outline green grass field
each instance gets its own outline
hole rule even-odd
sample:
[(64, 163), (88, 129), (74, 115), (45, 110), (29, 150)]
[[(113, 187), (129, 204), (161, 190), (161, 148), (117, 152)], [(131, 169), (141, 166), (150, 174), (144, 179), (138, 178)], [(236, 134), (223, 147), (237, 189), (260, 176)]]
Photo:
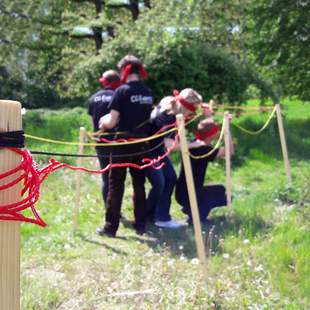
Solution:
[[(212, 211), (209, 223), (203, 226), (203, 234), (208, 254), (208, 283), (202, 281), (196, 253), (194, 231), (189, 227), (171, 231), (148, 226), (147, 235), (137, 236), (131, 228), (132, 212), (132, 195), (129, 177), (123, 204), (123, 219), (116, 239), (96, 236), (95, 229), (102, 224), (103, 210), (100, 194), (100, 179), (98, 175), (82, 174), (81, 205), (78, 231), (73, 234), (72, 221), (75, 204), (75, 183), (76, 173), (66, 170), (58, 171), (52, 174), (43, 185), (38, 210), (48, 225), (45, 229), (28, 224), (22, 224), (22, 246), (21, 287), (22, 309), (232, 309), (310, 309), (310, 303), (310, 161), (310, 107), (298, 101), (286, 100), (283, 107), (286, 133), (293, 179), (292, 187), (287, 183), (278, 134), (276, 120), (260, 135), (250, 136), (231, 126), (236, 145), (236, 154), (232, 161), (233, 195), (233, 206)], [(88, 117), (81, 108), (72, 111), (50, 112), (29, 112), (25, 117), (25, 133), (63, 140), (78, 140), (78, 127), (85, 126), (90, 129)], [(240, 117), (232, 122), (252, 130), (260, 128), (268, 117), (268, 113), (257, 116)], [(75, 153), (76, 148), (37, 143), (27, 140), (27, 147), (31, 149)], [(224, 182), (224, 163), (220, 161), (209, 167), (207, 182)], [(172, 213), (174, 218), (186, 220), (173, 200)], [(96, 160), (84, 159), (83, 166), (97, 167)], [(179, 163), (179, 154), (174, 154), (174, 161)], [(36, 157), (43, 165), (46, 157)], [(250, 105), (258, 104), (254, 100)]]

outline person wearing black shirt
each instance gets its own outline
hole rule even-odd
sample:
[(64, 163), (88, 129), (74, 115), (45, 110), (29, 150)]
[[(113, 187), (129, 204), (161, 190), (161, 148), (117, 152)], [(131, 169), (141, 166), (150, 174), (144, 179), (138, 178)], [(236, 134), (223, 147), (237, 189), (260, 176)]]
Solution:
[[(110, 104), (116, 88), (120, 86), (120, 77), (117, 71), (109, 70), (104, 72), (99, 80), (100, 84), (102, 85), (102, 89), (98, 91), (89, 98), (88, 113), (92, 117), (93, 129), (96, 133), (99, 129), (99, 119), (110, 112)], [(107, 147), (95, 147), (101, 169), (104, 169), (109, 163), (109, 156), (107, 152), (106, 153)], [(102, 196), (105, 206), (106, 202), (108, 190), (108, 178), (109, 172), (104, 172), (106, 173), (102, 173)], [(105, 136), (105, 138), (111, 138), (111, 136)]]
[[(176, 173), (168, 156), (162, 161), (166, 164), (162, 168), (158, 170), (151, 168), (146, 168), (146, 175), (151, 182), (152, 186), (147, 199), (147, 210), (149, 219), (154, 222), (156, 226), (164, 228), (177, 228), (183, 226), (172, 219), (170, 215), (171, 198), (176, 181)], [(154, 132), (157, 132), (163, 128), (167, 127), (167, 129), (176, 125), (176, 115), (180, 113), (187, 117), (195, 114), (195, 110), (201, 103), (202, 99), (199, 93), (190, 88), (186, 88), (179, 93), (174, 92), (174, 96), (170, 96), (163, 98), (159, 104), (154, 108), (151, 114), (151, 122)], [(164, 154), (166, 150), (165, 147), (162, 147), (153, 152), (153, 156), (156, 157)], [(174, 134), (170, 134), (153, 142), (158, 144), (160, 139), (165, 139), (165, 143), (174, 139)]]
[[(195, 156), (201, 156), (199, 155), (209, 154), (208, 156), (198, 159), (190, 157), (195, 189), (196, 190), (197, 204), (201, 221), (205, 221), (213, 208), (227, 205), (226, 193), (224, 185), (210, 185), (204, 186), (204, 181), (209, 162), (213, 161), (218, 157), (225, 157), (225, 151), (224, 147), (215, 149), (210, 145), (211, 141), (217, 137), (219, 129), (218, 125), (210, 118), (199, 123), (197, 132), (196, 133), (196, 141), (190, 144), (190, 153)], [(179, 176), (176, 185), (175, 197), (177, 202), (182, 206), (182, 210), (189, 218), (191, 224), (192, 218), (188, 194), (185, 175), (184, 166), (182, 164)], [(230, 138), (230, 148), (232, 154), (234, 151), (232, 142)]]
[[(99, 126), (101, 130), (107, 130), (115, 127), (117, 131), (127, 133), (121, 137), (129, 138), (146, 137), (149, 131), (149, 119), (152, 108), (153, 100), (151, 91), (142, 83), (140, 79), (146, 77), (147, 73), (139, 59), (131, 55), (127, 55), (117, 64), (121, 74), (121, 80), (124, 84), (117, 89), (112, 100), (110, 113), (101, 118), (99, 122)], [(107, 200), (107, 206), (104, 227), (97, 229), (97, 233), (101, 235), (115, 236), (119, 226), (120, 214), (127, 168), (125, 167), (119, 167), (110, 169), (109, 182), (109, 190)], [(145, 192), (144, 186), (145, 180), (144, 171), (137, 169), (129, 168), (132, 179), (134, 194), (134, 214), (135, 220), (133, 225), (138, 234), (144, 233), (146, 221)], [(142, 155), (129, 155), (143, 150), (143, 145), (139, 144), (124, 146), (125, 145), (116, 146), (112, 156), (112, 163), (134, 163), (140, 165), (142, 164)]]

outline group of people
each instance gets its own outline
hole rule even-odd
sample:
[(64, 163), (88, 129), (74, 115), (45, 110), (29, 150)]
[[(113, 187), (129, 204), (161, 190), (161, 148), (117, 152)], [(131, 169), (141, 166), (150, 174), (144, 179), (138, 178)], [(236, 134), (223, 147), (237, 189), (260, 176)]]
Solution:
[[(204, 154), (212, 150), (211, 141), (218, 136), (219, 126), (213, 119), (213, 111), (203, 102), (200, 94), (192, 88), (187, 88), (170, 96), (164, 97), (158, 104), (154, 106), (152, 91), (141, 81), (148, 76), (142, 63), (136, 56), (126, 55), (117, 65), (119, 72), (109, 70), (103, 73), (99, 81), (103, 88), (90, 97), (88, 112), (92, 118), (94, 131), (100, 130), (104, 132), (105, 141), (118, 139), (122, 138), (126, 140), (144, 138), (151, 136), (175, 125), (176, 121), (176, 115), (180, 113), (187, 119), (193, 116), (198, 108), (202, 108), (205, 119), (199, 122), (195, 135), (196, 139), (188, 144), (193, 155)], [(148, 221), (159, 227), (166, 228), (177, 228), (182, 225), (173, 220), (170, 214), (171, 198), (175, 188), (176, 201), (182, 206), (182, 211), (187, 214), (189, 223), (191, 223), (191, 213), (183, 165), (178, 179), (170, 158), (166, 155), (161, 162), (158, 170), (151, 166), (142, 170), (130, 167), (117, 166), (102, 174), (102, 195), (105, 207), (105, 222), (103, 226), (97, 229), (97, 234), (115, 237), (120, 222), (122, 199), (124, 194), (126, 173), (128, 168), (132, 179), (134, 219), (133, 226), (138, 234), (143, 234)], [(175, 142), (174, 133), (170, 133), (142, 143), (132, 144), (123, 144), (112, 148), (97, 146), (96, 150), (101, 168), (105, 168), (110, 163), (116, 164), (131, 163), (142, 165), (143, 157), (156, 158), (165, 154), (167, 147)], [(199, 159), (191, 159), (199, 212), (201, 221), (205, 221), (212, 208), (226, 205), (226, 198), (225, 189), (222, 185), (204, 186), (204, 180), (208, 162), (212, 161), (217, 157), (226, 155), (223, 147), (212, 151), (210, 155)], [(149, 180), (151, 187), (147, 197), (145, 191), (145, 178)], [(231, 152), (233, 147), (231, 142)]]

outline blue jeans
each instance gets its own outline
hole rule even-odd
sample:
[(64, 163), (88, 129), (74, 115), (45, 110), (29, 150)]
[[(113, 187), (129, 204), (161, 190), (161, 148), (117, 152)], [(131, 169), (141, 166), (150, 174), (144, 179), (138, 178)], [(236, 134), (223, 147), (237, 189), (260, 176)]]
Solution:
[(162, 168), (158, 170), (151, 167), (147, 168), (145, 171), (146, 176), (151, 183), (152, 187), (149, 193), (146, 201), (147, 211), (148, 220), (167, 221), (171, 220), (170, 212), (171, 198), (176, 182), (176, 174), (172, 164), (169, 157), (165, 157), (162, 162), (166, 164)]

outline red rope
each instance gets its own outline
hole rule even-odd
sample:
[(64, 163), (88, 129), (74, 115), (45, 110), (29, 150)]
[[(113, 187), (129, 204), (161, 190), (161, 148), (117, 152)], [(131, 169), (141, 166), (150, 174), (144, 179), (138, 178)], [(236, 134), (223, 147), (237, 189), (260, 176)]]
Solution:
[[(139, 165), (131, 163), (114, 163), (109, 164), (103, 169), (97, 170), (74, 166), (51, 159), (50, 160), (48, 165), (40, 169), (37, 163), (33, 159), (30, 151), (16, 148), (8, 148), (9, 150), (18, 154), (21, 156), (21, 161), (16, 168), (10, 170), (4, 173), (0, 174), (0, 180), (13, 175), (21, 171), (24, 171), (21, 175), (4, 185), (0, 186), (0, 190), (5, 190), (23, 181), (23, 188), (21, 192), (21, 196), (27, 196), (19, 201), (6, 205), (0, 205), (0, 220), (28, 222), (44, 227), (46, 224), (39, 215), (35, 208), (35, 204), (38, 200), (40, 195), (40, 186), (48, 176), (52, 172), (62, 168), (67, 168), (76, 171), (76, 170), (99, 174), (103, 173), (112, 168), (123, 167), (132, 167), (141, 170), (151, 166), (155, 169), (161, 169), (163, 166), (162, 160), (171, 153), (175, 146), (177, 138), (177, 136), (173, 145), (162, 155), (152, 159), (147, 157), (142, 159), (142, 165)], [(24, 216), (21, 212), (30, 208), (35, 218)], [(161, 165), (156, 166), (159, 162)]]

